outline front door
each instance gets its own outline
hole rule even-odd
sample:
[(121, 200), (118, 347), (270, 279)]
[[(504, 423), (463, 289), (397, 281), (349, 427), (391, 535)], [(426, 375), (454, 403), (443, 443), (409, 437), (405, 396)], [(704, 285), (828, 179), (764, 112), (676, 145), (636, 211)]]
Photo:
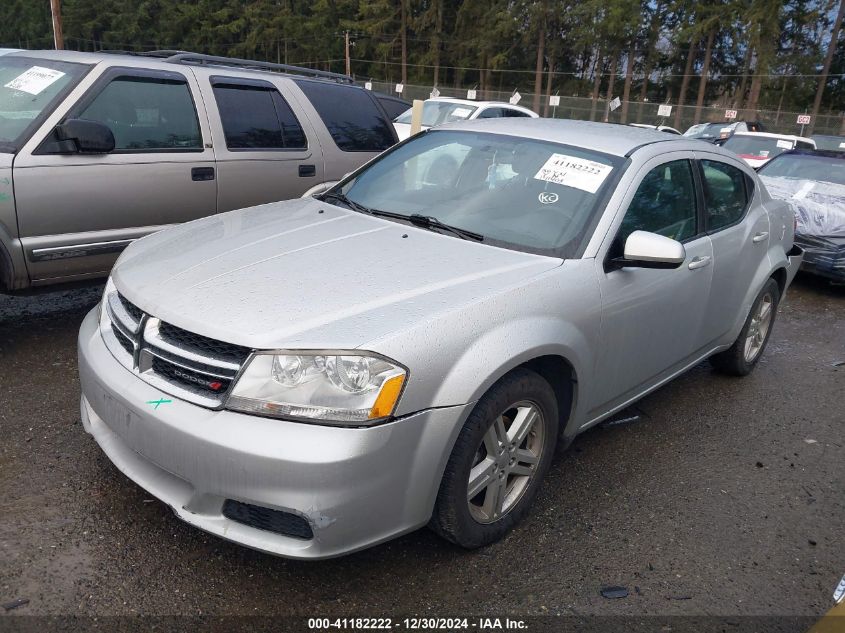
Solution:
[[(692, 161), (686, 157), (669, 160), (665, 156), (648, 162), (641, 171), (642, 177), (627, 197), (627, 209), (611, 243), (607, 258), (596, 259), (602, 300), (601, 336), (593, 383), (597, 387), (590, 414), (591, 419), (623, 404), (687, 362), (700, 349), (701, 329), (710, 291), (713, 252), (710, 240), (701, 226)], [(613, 268), (609, 259), (622, 255), (625, 239), (635, 230), (651, 231), (683, 242), (687, 258), (680, 267), (673, 269)]]
[(74, 118), (93, 120), (108, 125), (115, 137), (115, 150), (107, 155), (61, 154), (52, 128), (35, 136), (15, 159), (13, 174), (20, 234), (32, 282), (66, 280), (107, 273), (121, 250), (131, 241), (167, 225), (211, 215), (217, 211), (214, 151), (204, 143), (209, 137), (205, 113), (198, 114), (197, 105), (202, 103), (193, 77), (181, 72), (112, 67), (107, 69), (78, 102), (70, 107), (63, 120)]

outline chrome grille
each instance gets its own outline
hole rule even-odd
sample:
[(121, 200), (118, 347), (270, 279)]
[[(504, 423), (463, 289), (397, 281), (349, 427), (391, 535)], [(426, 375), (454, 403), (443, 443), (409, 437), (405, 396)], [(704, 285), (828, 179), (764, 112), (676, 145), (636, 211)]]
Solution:
[(139, 374), (142, 379), (164, 392), (208, 408), (220, 408), (241, 369), (251, 353), (249, 348), (216, 340), (184, 330), (145, 313), (115, 290), (106, 295), (105, 312), (109, 323), (100, 324), (104, 339), (115, 357), (125, 366)]

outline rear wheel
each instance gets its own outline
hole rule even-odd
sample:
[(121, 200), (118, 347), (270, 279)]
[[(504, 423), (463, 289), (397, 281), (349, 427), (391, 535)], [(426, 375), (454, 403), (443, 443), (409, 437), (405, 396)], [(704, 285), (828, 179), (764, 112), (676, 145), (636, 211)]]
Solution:
[(518, 369), (497, 382), (480, 400), (468, 418), (457, 440), (444, 473), (430, 526), (443, 537), (466, 548), (480, 547), (499, 540), (526, 515), (539, 489), (541, 481), (551, 462), (557, 438), (558, 424), (558, 409), (553, 389), (540, 375), (526, 369)]
[(710, 357), (711, 364), (719, 371), (730, 375), (745, 376), (752, 371), (760, 359), (769, 339), (775, 319), (780, 296), (779, 286), (774, 279), (769, 279), (755, 301), (743, 327), (737, 339), (729, 349)]

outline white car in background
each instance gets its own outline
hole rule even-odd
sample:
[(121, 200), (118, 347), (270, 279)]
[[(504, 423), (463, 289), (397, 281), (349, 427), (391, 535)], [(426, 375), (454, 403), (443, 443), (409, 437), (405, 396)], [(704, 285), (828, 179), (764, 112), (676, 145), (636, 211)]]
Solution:
[[(424, 103), (421, 129), (425, 130), (441, 124), (466, 120), (479, 119), (512, 117), (521, 118), (538, 118), (537, 114), (530, 109), (504, 102), (490, 101), (480, 101), (443, 97), (426, 99)], [(400, 141), (404, 140), (410, 136), (412, 109), (409, 109), (394, 120), (394, 126)]]
[(722, 143), (722, 147), (735, 153), (754, 169), (761, 167), (774, 157), (786, 151), (794, 149), (816, 149), (815, 141), (809, 138), (792, 135), (788, 135), (760, 132), (737, 132)]

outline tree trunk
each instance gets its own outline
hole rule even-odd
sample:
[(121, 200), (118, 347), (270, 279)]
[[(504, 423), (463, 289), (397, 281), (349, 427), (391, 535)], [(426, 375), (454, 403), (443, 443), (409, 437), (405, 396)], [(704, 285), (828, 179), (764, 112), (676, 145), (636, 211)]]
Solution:
[(443, 26), (443, 0), (437, 0), (435, 27), (435, 33), (432, 40), (432, 44), (434, 49), (434, 56), (433, 60), (434, 64), (433, 85), (437, 86), (439, 79), (440, 64), (441, 54), (440, 49), (441, 45), (440, 40), (440, 36)]
[(633, 41), (628, 52), (628, 58), (626, 64), (624, 88), (623, 89), (623, 101), (622, 105), (621, 118), (620, 122), (623, 124), (627, 122), (628, 111), (629, 107), (630, 93), (634, 66), (635, 48)]
[(407, 0), (400, 0), (401, 28), (400, 35), (401, 37), (401, 82), (403, 85), (407, 83)]
[(545, 41), (545, 29), (546, 31), (545, 16), (540, 20), (539, 29), (537, 55), (535, 70), (534, 95), (532, 109), (539, 114), (540, 101), (542, 94), (542, 87)]
[(595, 121), (595, 118), (597, 106), (597, 101), (599, 93), (601, 80), (601, 71), (603, 62), (601, 46), (597, 51), (596, 59), (593, 72), (594, 76), (593, 81), (593, 87), (591, 95), (591, 104), (590, 121)]
[(826, 85), (832, 60), (836, 49), (839, 34), (845, 14), (845, 0), (840, 0), (839, 10), (831, 32), (831, 37), (818, 85), (811, 115), (811, 121), (806, 134), (811, 135), (813, 132), (816, 118), (818, 114)]
[(554, 66), (552, 62), (553, 56), (549, 55), (550, 61), (547, 76), (546, 88), (545, 93), (545, 101), (543, 107), (543, 112), (542, 116), (547, 118), (549, 111), (549, 98), (551, 94)]
[(610, 101), (612, 100), (618, 62), (618, 50), (613, 50), (610, 56), (610, 76), (609, 78), (606, 96), (606, 109), (604, 119), (605, 123), (609, 120), (610, 112)]
[(714, 26), (710, 31), (707, 39), (702, 69), (696, 102), (696, 107), (694, 117), (693, 124), (698, 124), (701, 119), (701, 114), (704, 102), (709, 73), (709, 69), (712, 55), (712, 50), (716, 32), (716, 28)]
[(738, 91), (735, 95), (734, 104), (734, 109), (739, 110), (742, 108), (744, 101), (750, 64), (754, 50), (752, 45), (749, 42), (743, 64), (743, 71), (740, 84)]
[(679, 93), (675, 115), (674, 124), (675, 128), (681, 128), (682, 110), (686, 99), (686, 95), (690, 82), (693, 64), (698, 44), (697, 39), (694, 43), (691, 39), (689, 43), (689, 48)]
[(637, 118), (638, 123), (642, 122), (645, 101), (647, 97), (647, 92), (651, 70), (651, 63), (650, 54), (646, 52), (646, 56), (644, 68), (644, 75), (640, 90)]

